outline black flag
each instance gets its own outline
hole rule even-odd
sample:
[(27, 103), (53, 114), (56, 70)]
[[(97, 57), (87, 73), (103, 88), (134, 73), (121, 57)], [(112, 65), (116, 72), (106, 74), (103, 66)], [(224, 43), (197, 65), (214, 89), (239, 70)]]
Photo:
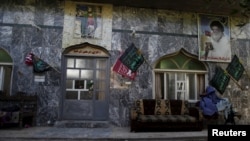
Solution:
[(49, 65), (45, 62), (36, 56), (34, 55), (32, 60), (33, 62), (33, 71), (37, 73), (42, 73), (51, 69), (51, 66)]
[(132, 72), (136, 72), (137, 70), (144, 61), (144, 58), (141, 53), (135, 46), (134, 44), (131, 44), (125, 51), (119, 59), (123, 64), (129, 68)]

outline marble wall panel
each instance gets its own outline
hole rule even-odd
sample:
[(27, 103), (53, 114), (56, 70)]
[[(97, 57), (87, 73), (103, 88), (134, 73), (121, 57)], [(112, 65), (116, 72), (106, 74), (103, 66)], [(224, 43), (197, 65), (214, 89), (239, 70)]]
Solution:
[[(118, 95), (123, 98), (122, 94), (128, 94), (123, 92), (125, 91), (129, 93), (129, 98), (127, 102), (129, 108), (131, 107), (135, 99), (144, 98), (152, 98), (152, 67), (155, 61), (161, 57), (161, 56), (175, 52), (182, 48), (183, 48), (195, 55), (198, 55), (198, 46), (197, 15), (193, 13), (186, 13), (163, 10), (139, 9), (124, 7), (114, 7), (113, 18), (113, 27), (112, 50), (123, 51), (128, 47), (130, 43), (134, 43), (137, 47), (141, 49), (144, 56), (147, 60), (148, 64), (144, 63), (138, 70), (138, 75), (132, 83), (127, 89), (121, 89), (120, 92), (111, 88), (111, 94), (114, 90), (117, 96)], [(249, 99), (246, 95), (242, 94), (240, 98), (234, 95), (240, 96), (236, 93), (249, 93), (248, 91), (244, 92), (241, 90), (237, 90), (238, 86), (232, 81), (230, 81), (231, 88), (227, 90), (223, 96), (229, 98), (236, 109), (241, 109), (242, 119), (237, 122), (247, 123), (249, 118), (247, 114), (248, 112), (248, 106), (242, 106), (248, 104)], [(232, 52), (242, 58), (243, 64), (245, 64), (248, 70), (247, 60), (249, 55), (248, 51), (249, 45), (249, 39), (234, 39), (232, 42)], [(112, 118), (113, 123), (120, 126), (130, 124), (126, 120), (120, 121), (118, 116), (125, 116), (121, 114), (119, 115), (115, 107), (119, 107), (119, 103), (113, 102), (110, 107), (111, 108), (110, 113), (112, 116), (114, 111), (117, 116)], [(227, 64), (223, 63), (207, 62), (209, 69), (209, 81), (215, 73), (215, 69), (218, 65), (226, 68)], [(239, 83), (244, 84), (244, 87), (249, 85), (249, 77), (243, 74), (242, 79)], [(131, 27), (136, 27), (136, 31), (135, 36), (130, 35), (132, 31)], [(143, 16), (139, 15), (143, 12)], [(110, 101), (114, 100), (112, 97)]]
[[(138, 70), (136, 79), (132, 81), (118, 76), (122, 86), (110, 88), (110, 99), (109, 112), (110, 122), (117, 126), (129, 126), (129, 111), (135, 100), (141, 98), (152, 98), (152, 70), (155, 61), (164, 55), (175, 52), (182, 48), (197, 56), (198, 54), (197, 17), (195, 13), (187, 13), (164, 10), (124, 7), (114, 7), (111, 5), (104, 5), (103, 14), (103, 32), (104, 38), (101, 40), (73, 39), (72, 34), (75, 14), (74, 9), (75, 4), (71, 1), (60, 5), (55, 5), (58, 3), (52, 3), (54, 6), (47, 6), (46, 3), (35, 3), (34, 0), (31, 4), (28, 1), (20, 4), (12, 3), (0, 6), (0, 46), (9, 52), (14, 61), (14, 70), (13, 77), (15, 80), (12, 85), (12, 90), (13, 94), (19, 91), (23, 91), (31, 95), (39, 95), (37, 124), (43, 126), (47, 125), (47, 121), (53, 121), (58, 120), (60, 108), (61, 90), (60, 84), (61, 82), (61, 53), (64, 48), (72, 45), (81, 43), (85, 41), (105, 47), (110, 51), (111, 57), (111, 65), (113, 65), (120, 54), (133, 42), (142, 52), (146, 61)], [(241, 58), (248, 74), (250, 63), (249, 40), (247, 32), (243, 32), (241, 36), (240, 30), (247, 31), (249, 27), (239, 28), (235, 26), (243, 20), (235, 19), (232, 30), (232, 53), (237, 55)], [(248, 123), (250, 119), (249, 115), (250, 111), (249, 104), (250, 99), (249, 90), (241, 91), (234, 81), (230, 81), (231, 88), (228, 88), (223, 96), (228, 97), (236, 108), (241, 112), (242, 116), (240, 123)], [(31, 51), (38, 55), (51, 65), (53, 69), (43, 74), (45, 77), (45, 82), (34, 82), (33, 68), (25, 65), (24, 62), (26, 55)], [(215, 63), (206, 62), (209, 66), (209, 80), (213, 76), (215, 68), (219, 65), (224, 67), (228, 64), (222, 63)], [(249, 76), (245, 73), (239, 82), (244, 88), (250, 85)], [(130, 85), (122, 85), (127, 81), (131, 81)], [(135, 35), (132, 34), (132, 30), (135, 30)]]
[[(62, 7), (55, 5), (49, 8), (44, 0), (42, 4), (37, 1), (24, 1), (16, 3), (16, 1), (9, 1), (9, 2), (0, 6), (0, 14), (0, 47), (5, 49), (9, 53), (13, 60), (13, 68), (12, 95), (16, 94), (19, 91), (25, 92), (28, 95), (38, 95), (38, 102), (37, 125), (46, 125), (48, 120), (58, 120), (59, 104), (61, 97), (61, 76), (60, 72), (61, 62), (62, 40), (64, 13)], [(42, 74), (46, 77), (44, 82), (35, 82), (34, 77), (38, 74), (33, 73), (33, 66), (28, 66), (24, 63), (26, 55), (31, 52), (32, 52), (46, 62), (53, 66), (53, 69)]]
[(1, 33), (0, 34), (0, 38), (1, 46), (6, 46), (5, 50), (6, 49), (7, 50), (9, 50), (9, 48), (6, 48), (9, 46), (10, 46), (12, 39), (12, 28), (14, 27), (8, 26), (1, 26), (0, 29)]

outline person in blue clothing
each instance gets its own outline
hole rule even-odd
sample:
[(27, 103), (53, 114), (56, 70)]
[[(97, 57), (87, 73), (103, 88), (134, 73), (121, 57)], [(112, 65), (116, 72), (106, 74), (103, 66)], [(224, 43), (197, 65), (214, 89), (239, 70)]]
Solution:
[(207, 86), (206, 91), (205, 93), (200, 95), (201, 96), (200, 105), (201, 110), (202, 108), (203, 115), (210, 116), (212, 116), (218, 112), (218, 110), (216, 106), (217, 101), (218, 101), (216, 97), (214, 96), (214, 92), (215, 92), (213, 88), (212, 87), (208, 87)]
[(216, 93), (216, 91), (212, 86), (208, 86), (206, 89), (206, 90), (205, 94), (202, 94), (201, 97), (200, 103), (200, 107), (203, 113), (203, 115), (208, 116), (214, 116), (212, 115), (216, 114), (221, 111), (224, 111), (225, 120), (226, 119), (228, 118), (228, 114), (231, 112), (232, 106), (228, 99), (227, 98), (223, 98), (219, 97)]

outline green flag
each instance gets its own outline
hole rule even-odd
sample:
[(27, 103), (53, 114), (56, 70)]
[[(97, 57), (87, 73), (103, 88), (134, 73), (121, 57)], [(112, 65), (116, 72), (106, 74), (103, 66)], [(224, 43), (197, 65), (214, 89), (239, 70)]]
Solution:
[(216, 68), (216, 72), (211, 81), (210, 82), (213, 87), (217, 89), (217, 91), (221, 93), (222, 94), (223, 94), (230, 80), (230, 77), (225, 70), (224, 71), (221, 67), (217, 67), (219, 68)]
[(237, 56), (235, 54), (232, 60), (229, 64), (227, 68), (226, 69), (226, 70), (230, 76), (231, 76), (236, 80), (238, 81), (241, 77), (244, 71), (245, 71), (244, 67)]

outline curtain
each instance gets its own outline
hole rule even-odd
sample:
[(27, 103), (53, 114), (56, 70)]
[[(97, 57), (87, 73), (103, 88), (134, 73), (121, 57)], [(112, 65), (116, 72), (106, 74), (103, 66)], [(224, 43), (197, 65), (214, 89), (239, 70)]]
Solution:
[(155, 76), (155, 99), (164, 99), (164, 97), (162, 95), (162, 88), (161, 79), (161, 75), (156, 73)]

